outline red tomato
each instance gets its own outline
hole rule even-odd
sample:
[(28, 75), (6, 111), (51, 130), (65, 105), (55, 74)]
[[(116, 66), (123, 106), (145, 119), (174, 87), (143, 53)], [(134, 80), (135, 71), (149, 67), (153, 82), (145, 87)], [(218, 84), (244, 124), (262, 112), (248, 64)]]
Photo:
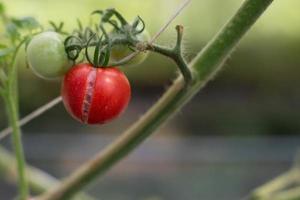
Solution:
[(89, 64), (79, 64), (71, 68), (71, 69), (65, 76), (62, 85), (62, 91), (61, 91), (64, 104), (67, 110), (73, 117), (81, 122), (89, 124), (102, 124), (112, 120), (121, 114), (127, 106), (129, 102), (131, 94), (131, 90), (129, 82), (126, 76), (121, 71), (114, 67), (100, 68), (96, 68)]

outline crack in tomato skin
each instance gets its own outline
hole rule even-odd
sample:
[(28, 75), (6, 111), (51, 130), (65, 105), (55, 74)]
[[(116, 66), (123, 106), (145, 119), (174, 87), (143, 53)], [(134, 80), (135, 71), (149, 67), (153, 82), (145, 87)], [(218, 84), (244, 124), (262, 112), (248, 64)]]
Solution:
[(92, 68), (87, 67), (82, 64), (80, 64), (71, 68), (64, 77), (62, 84), (61, 93), (64, 105), (69, 114), (78, 121), (83, 122), (82, 113), (82, 107), (85, 95), (85, 92), (87, 83), (87, 79), (88, 75), (92, 69)]
[(73, 118), (83, 123), (90, 124), (101, 124), (109, 122), (117, 117), (126, 109), (131, 97), (131, 86), (125, 74), (115, 67), (95, 68), (92, 65), (83, 63), (75, 66), (65, 75), (62, 85), (61, 93), (66, 110), (70, 113)]
[(93, 96), (94, 92), (94, 88), (96, 80), (97, 71), (94, 67), (89, 73), (87, 79), (86, 93), (85, 94), (82, 106), (82, 118), (84, 123), (87, 123), (88, 121), (91, 104), (91, 103)]
[(130, 100), (131, 92), (129, 81), (126, 77), (121, 71), (116, 68), (111, 67), (109, 68), (103, 68), (97, 69), (97, 75), (95, 84), (95, 88), (90, 110), (88, 124), (106, 123), (112, 120), (121, 115), (127, 106)]

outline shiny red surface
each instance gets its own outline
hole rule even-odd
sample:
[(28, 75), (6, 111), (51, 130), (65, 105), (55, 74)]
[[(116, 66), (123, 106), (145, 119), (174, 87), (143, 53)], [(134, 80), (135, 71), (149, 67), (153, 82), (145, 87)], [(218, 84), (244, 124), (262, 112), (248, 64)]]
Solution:
[[(62, 85), (62, 90), (61, 92), (64, 104), (67, 110), (73, 117), (81, 122), (91, 124), (102, 124), (110, 121), (119, 116), (126, 108), (130, 100), (131, 94), (131, 90), (129, 82), (126, 76), (121, 71), (114, 67), (104, 68), (95, 68), (88, 64), (80, 64), (73, 67), (65, 76)], [(84, 111), (85, 108), (87, 112)]]

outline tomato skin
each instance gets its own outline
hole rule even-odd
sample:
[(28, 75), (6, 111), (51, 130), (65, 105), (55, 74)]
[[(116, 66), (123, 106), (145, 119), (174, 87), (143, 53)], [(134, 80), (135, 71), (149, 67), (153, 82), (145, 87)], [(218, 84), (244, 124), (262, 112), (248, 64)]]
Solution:
[[(133, 51), (128, 48), (128, 46), (123, 45), (119, 44), (121, 45), (116, 45), (112, 48), (111, 53), (111, 59), (113, 62), (117, 62), (133, 53)], [(127, 63), (126, 62), (125, 66), (135, 66), (140, 64), (144, 62), (147, 58), (149, 54), (149, 52), (147, 51), (145, 52), (141, 52), (132, 59)], [(142, 41), (149, 41), (150, 37), (149, 33), (145, 30), (144, 32), (138, 35), (137, 36), (138, 39)]]
[(68, 59), (67, 55), (65, 51), (63, 39), (61, 35), (55, 32), (47, 31), (48, 32), (43, 32), (33, 37), (29, 44), (27, 48), (27, 60), (30, 67), (36, 75), (42, 78), (49, 79), (53, 79), (58, 78), (64, 75), (68, 71), (71, 66), (71, 62)]
[(130, 100), (131, 94), (131, 90), (129, 82), (126, 76), (121, 71), (114, 67), (100, 68), (95, 68), (89, 64), (78, 64), (72, 68), (65, 76), (62, 85), (61, 93), (66, 110), (76, 119), (82, 123), (93, 124), (101, 124), (109, 122), (119, 116), (126, 108)]

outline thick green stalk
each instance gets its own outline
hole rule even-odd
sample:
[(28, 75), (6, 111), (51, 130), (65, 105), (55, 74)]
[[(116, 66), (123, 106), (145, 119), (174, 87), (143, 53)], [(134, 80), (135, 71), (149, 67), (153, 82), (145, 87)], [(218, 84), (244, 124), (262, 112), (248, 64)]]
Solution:
[(255, 22), (259, 16), (260, 16), (273, 0), (246, 0), (236, 14), (221, 30), (198, 55), (193, 61), (191, 65), (197, 72), (199, 80), (197, 86), (198, 89), (202, 85), (205, 80), (209, 79), (217, 73), (219, 69), (223, 66), (222, 64), (231, 53), (234, 49), (241, 38)]
[(190, 69), (192, 69), (194, 77), (196, 77), (196, 81), (189, 87), (185, 87), (185, 83), (180, 76), (157, 103), (140, 119), (114, 142), (98, 154), (91, 160), (85, 163), (77, 170), (63, 181), (61, 185), (59, 185), (36, 199), (41, 200), (58, 200), (69, 199), (81, 189), (112, 166), (118, 161), (123, 158), (154, 132), (159, 126), (173, 115), (209, 81), (215, 75), (237, 44), (247, 31), (254, 23), (273, 0), (246, 0), (236, 14), (230, 20), (221, 31), (203, 50), (194, 60), (190, 65)]

